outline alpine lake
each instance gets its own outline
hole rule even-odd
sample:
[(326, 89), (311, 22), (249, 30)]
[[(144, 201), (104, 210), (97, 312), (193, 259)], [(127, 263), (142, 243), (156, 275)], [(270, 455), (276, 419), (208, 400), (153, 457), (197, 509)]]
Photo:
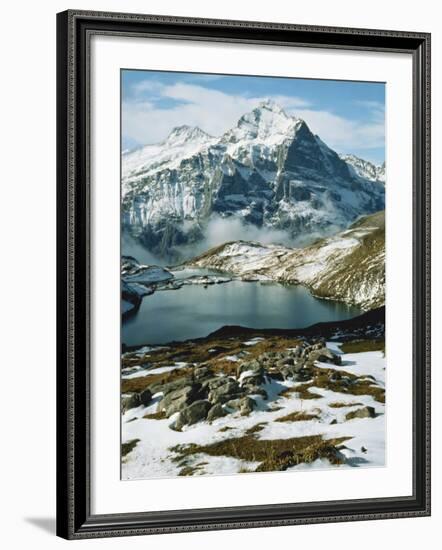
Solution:
[[(256, 329), (271, 328), (286, 329), (307, 327), (319, 322), (328, 322), (348, 319), (363, 313), (360, 308), (337, 302), (315, 298), (305, 287), (298, 285), (288, 285), (271, 282), (247, 282), (238, 280), (216, 284), (187, 284), (176, 290), (159, 290), (144, 298), (138, 310), (131, 316), (123, 320), (121, 331), (121, 341), (128, 346), (135, 346), (147, 344), (159, 345), (174, 341), (181, 341), (204, 337), (226, 325), (237, 325)], [(198, 275), (221, 275), (210, 271), (194, 269), (174, 272), (176, 279)]]

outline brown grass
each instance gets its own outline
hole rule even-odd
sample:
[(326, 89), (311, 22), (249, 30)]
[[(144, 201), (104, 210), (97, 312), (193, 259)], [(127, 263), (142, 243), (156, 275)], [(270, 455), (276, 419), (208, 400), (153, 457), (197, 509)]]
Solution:
[(204, 465), (209, 464), (206, 462), (202, 462), (192, 466), (187, 465), (182, 468), (178, 474), (178, 476), (191, 476), (201, 470)]
[(138, 439), (133, 439), (121, 445), (121, 454), (123, 458), (125, 456), (132, 451), (140, 440)]
[(217, 431), (221, 432), (225, 432), (230, 430), (234, 428), (231, 427), (229, 426), (225, 426), (221, 428)]
[(191, 374), (193, 370), (192, 368), (183, 367), (166, 373), (159, 373), (136, 378), (122, 380), (121, 389), (122, 393), (126, 393), (139, 392), (145, 389), (155, 383), (167, 383)]
[(374, 351), (382, 351), (385, 355), (385, 340), (375, 340), (357, 340), (346, 342), (341, 345), (341, 350), (345, 353), (356, 353)]
[[(285, 350), (289, 347), (295, 347), (300, 340), (289, 336), (266, 336), (265, 339), (252, 346), (244, 346), (245, 337), (227, 338), (211, 338), (170, 344), (167, 348), (150, 351), (143, 356), (138, 356), (133, 353), (127, 353), (122, 358), (122, 367), (148, 364), (157, 367), (171, 364), (181, 361), (194, 365), (210, 367), (216, 373), (222, 373), (236, 377), (238, 365), (243, 361), (251, 361), (265, 352)], [(169, 373), (148, 375), (144, 377), (122, 380), (122, 391), (141, 391), (153, 383), (173, 380), (192, 371), (192, 365), (188, 369), (181, 368)], [(238, 354), (245, 351), (247, 352), (243, 359), (237, 362), (229, 361), (226, 356)]]
[(163, 410), (153, 413), (147, 414), (142, 417), (145, 419), (159, 420), (167, 418), (166, 417), (166, 414), (164, 410)]
[(262, 431), (268, 423), (266, 422), (262, 422), (253, 426), (247, 430), (245, 432), (246, 435), (249, 435)]
[[(338, 266), (329, 275), (322, 278), (320, 286), (315, 286), (314, 291), (316, 296), (325, 298), (344, 299), (346, 290), (353, 287), (358, 289), (362, 280), (369, 284), (372, 282), (376, 282), (384, 277), (385, 271), (385, 267), (383, 262), (379, 262), (375, 265), (371, 265), (371, 260), (385, 249), (385, 234), (384, 211), (368, 216), (350, 227), (365, 226), (372, 224), (378, 228), (361, 238), (361, 245), (356, 247), (340, 261)], [(385, 299), (383, 295), (380, 295), (377, 301), (371, 305), (376, 308), (384, 305)]]
[(319, 458), (326, 458), (333, 464), (342, 464), (345, 460), (338, 452), (337, 446), (351, 438), (343, 437), (325, 440), (319, 435), (276, 440), (261, 440), (251, 435), (246, 435), (241, 437), (228, 439), (204, 446), (192, 444), (185, 446), (175, 446), (169, 450), (178, 454), (173, 460), (178, 461), (187, 456), (202, 453), (212, 456), (228, 456), (247, 461), (260, 463), (256, 471), (279, 471), (301, 463), (310, 463)]
[(307, 421), (314, 420), (319, 418), (317, 414), (305, 413), (307, 412), (299, 411), (295, 411), (285, 416), (281, 417), (275, 419), (276, 422), (286, 422)]
[(314, 385), (311, 383), (301, 384), (296, 386), (287, 388), (279, 394), (284, 397), (289, 396), (293, 393), (297, 393), (300, 399), (304, 400), (321, 398), (322, 396), (316, 393), (309, 391), (309, 389)]
[(343, 371), (339, 371), (339, 373), (342, 377), (346, 377), (350, 382), (349, 386), (344, 385), (341, 380), (332, 381), (328, 378), (330, 374), (334, 374), (337, 372), (330, 369), (322, 368), (315, 368), (315, 374), (311, 385), (315, 387), (324, 388), (335, 392), (353, 395), (370, 395), (377, 401), (381, 403), (385, 403), (385, 391), (382, 387), (374, 385), (374, 381), (363, 377), (358, 377), (350, 373)]
[(281, 392), (280, 396), (288, 396), (293, 393), (297, 393), (300, 399), (304, 400), (321, 398), (322, 396), (310, 390), (313, 388), (322, 388), (336, 392), (352, 395), (370, 395), (377, 401), (381, 403), (385, 403), (385, 392), (384, 388), (375, 385), (373, 380), (368, 379), (364, 377), (358, 377), (345, 371), (339, 371), (340, 376), (346, 378), (350, 381), (350, 385), (346, 385), (339, 379), (334, 381), (330, 380), (329, 376), (338, 372), (331, 369), (315, 367), (312, 381), (292, 387), (286, 389)]
[(357, 402), (351, 402), (347, 403), (343, 402), (332, 402), (334, 403), (329, 403), (328, 406), (332, 408), (340, 408), (354, 406), (363, 406), (363, 403)]

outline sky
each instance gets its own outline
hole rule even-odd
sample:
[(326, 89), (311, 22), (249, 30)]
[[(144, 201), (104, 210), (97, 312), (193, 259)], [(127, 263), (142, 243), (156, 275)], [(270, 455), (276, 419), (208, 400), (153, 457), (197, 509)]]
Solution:
[(235, 125), (242, 115), (252, 110), (263, 100), (271, 99), (280, 104), (286, 113), (305, 120), (313, 132), (338, 153), (351, 153), (377, 164), (385, 161), (385, 83), (380, 83), (234, 75), (226, 75), (130, 70), (121, 70), (122, 98), (122, 148), (127, 149), (163, 141), (175, 126), (185, 125), (198, 126), (210, 135), (219, 136)]

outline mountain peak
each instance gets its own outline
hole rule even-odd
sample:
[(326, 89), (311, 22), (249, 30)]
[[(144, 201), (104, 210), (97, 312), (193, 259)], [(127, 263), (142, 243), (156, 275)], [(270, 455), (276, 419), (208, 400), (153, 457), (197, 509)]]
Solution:
[(287, 115), (281, 106), (273, 100), (268, 98), (260, 102), (257, 108), (257, 110), (266, 110), (274, 113), (283, 115), (287, 117)]
[(239, 120), (236, 127), (231, 129), (225, 134), (223, 139), (231, 143), (237, 143), (244, 140), (248, 141), (255, 140), (267, 142), (269, 140), (269, 144), (283, 139), (287, 137), (293, 132), (297, 122), (297, 119), (286, 114), (282, 107), (274, 101), (270, 99), (263, 100), (251, 111), (243, 115)]
[(192, 141), (206, 141), (212, 137), (197, 126), (181, 125), (173, 128), (165, 141), (167, 143), (182, 143)]

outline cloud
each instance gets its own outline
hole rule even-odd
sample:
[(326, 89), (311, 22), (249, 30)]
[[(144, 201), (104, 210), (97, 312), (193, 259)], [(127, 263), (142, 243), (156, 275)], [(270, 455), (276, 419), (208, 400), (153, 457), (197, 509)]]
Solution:
[(246, 241), (254, 241), (263, 244), (277, 244), (289, 246), (297, 246), (297, 240), (293, 239), (287, 231), (274, 229), (266, 227), (258, 227), (254, 225), (245, 223), (240, 218), (233, 216), (226, 218), (213, 214), (204, 229), (204, 238), (196, 243), (178, 246), (174, 249), (181, 261), (189, 259), (206, 251), (212, 248), (228, 242), (241, 240)]
[[(178, 125), (198, 126), (211, 135), (219, 136), (236, 124), (242, 115), (256, 107), (259, 102), (265, 99), (272, 99), (283, 107), (288, 113), (305, 120), (313, 132), (317, 134), (330, 146), (340, 152), (347, 152), (383, 147), (385, 138), (384, 107), (381, 103), (374, 101), (357, 101), (358, 105), (367, 111), (364, 122), (340, 116), (328, 110), (316, 109), (306, 99), (294, 96), (274, 95), (262, 97), (231, 94), (202, 85), (179, 82), (169, 85), (151, 79), (141, 81), (133, 85), (131, 99), (123, 102), (123, 136), (140, 144), (156, 143), (164, 140), (173, 128)], [(214, 75), (200, 75), (202, 80), (205, 76), (210, 77)]]
[[(256, 107), (258, 103), (268, 98), (268, 96), (247, 97), (239, 94), (229, 94), (203, 86), (184, 83), (176, 83), (172, 85), (163, 85), (157, 82), (147, 81), (142, 81), (133, 86), (133, 99), (123, 101), (123, 133), (126, 138), (130, 138), (141, 144), (155, 143), (163, 140), (176, 125), (183, 125), (198, 126), (209, 134), (216, 136), (220, 135), (235, 125), (242, 115)], [(286, 109), (304, 108), (310, 105), (304, 99), (290, 96), (270, 96)], [(162, 107), (160, 100), (173, 100), (167, 107)], [(149, 100), (147, 101), (142, 97), (149, 91)]]
[(263, 244), (273, 244), (277, 243), (282, 244), (287, 243), (289, 239), (288, 233), (284, 231), (276, 230), (262, 227), (258, 227), (251, 224), (245, 224), (238, 218), (222, 218), (218, 216), (212, 216), (205, 232), (205, 243), (206, 249), (216, 246), (225, 242), (241, 240), (252, 241), (257, 241)]
[(385, 129), (384, 120), (379, 120), (377, 116), (373, 116), (371, 122), (360, 122), (339, 116), (328, 111), (318, 110), (301, 110), (296, 111), (296, 115), (304, 119), (315, 134), (319, 135), (321, 139), (331, 147), (341, 152), (351, 152), (357, 149), (370, 149), (384, 146), (385, 134)]
[(141, 96), (146, 93), (150, 93), (154, 92), (159, 93), (161, 92), (163, 87), (161, 83), (157, 81), (151, 80), (143, 80), (135, 83), (131, 86), (131, 90), (132, 94), (136, 97)]

